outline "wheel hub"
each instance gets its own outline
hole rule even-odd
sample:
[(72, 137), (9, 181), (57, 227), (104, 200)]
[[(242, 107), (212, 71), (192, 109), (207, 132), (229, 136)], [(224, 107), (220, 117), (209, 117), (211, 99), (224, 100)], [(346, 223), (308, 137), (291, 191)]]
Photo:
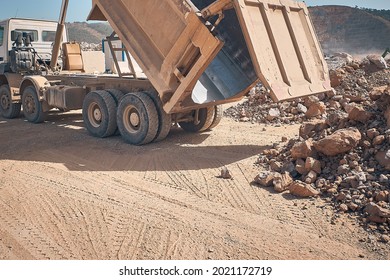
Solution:
[(102, 118), (102, 114), (100, 109), (99, 108), (95, 108), (94, 112), (93, 112), (95, 120), (99, 122), (101, 122)]
[(34, 100), (32, 96), (27, 96), (25, 100), (24, 109), (25, 110), (29, 113), (32, 114), (35, 112), (35, 104)]
[(132, 105), (130, 106), (128, 106), (125, 111), (123, 117), (124, 124), (125, 126), (127, 131), (131, 133), (135, 133), (138, 131), (139, 131), (141, 124), (141, 120), (140, 115), (136, 107)]
[(96, 128), (100, 127), (101, 124), (103, 120), (103, 115), (101, 109), (97, 103), (96, 102), (92, 102), (94, 103), (91, 103), (88, 109), (88, 118), (92, 126)]
[(136, 112), (132, 112), (130, 116), (130, 124), (134, 127), (138, 127), (140, 123), (140, 119), (138, 114)]
[(3, 95), (1, 97), (1, 105), (4, 110), (7, 110), (8, 109), (10, 105), (10, 101), (8, 97), (9, 96)]

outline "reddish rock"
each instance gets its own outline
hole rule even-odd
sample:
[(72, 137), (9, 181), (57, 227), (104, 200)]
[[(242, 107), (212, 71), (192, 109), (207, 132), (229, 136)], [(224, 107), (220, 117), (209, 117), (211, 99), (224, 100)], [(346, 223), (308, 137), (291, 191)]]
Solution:
[(313, 155), (313, 144), (311, 140), (307, 140), (305, 141), (296, 143), (292, 148), (291, 151), (291, 155), (293, 159), (303, 158), (304, 159)]
[(357, 105), (353, 105), (349, 112), (348, 117), (351, 120), (358, 121), (362, 123), (365, 123), (369, 121), (373, 116), (373, 114), (368, 112), (361, 106)]
[(264, 187), (269, 187), (273, 186), (273, 181), (275, 178), (275, 173), (273, 172), (266, 171), (264, 172), (260, 172), (259, 175), (258, 174), (254, 180), (255, 182), (256, 183)]
[(280, 193), (285, 191), (288, 190), (289, 186), (293, 181), (293, 179), (287, 171), (286, 173), (277, 175), (274, 179), (273, 182), (274, 188), (276, 192)]
[(377, 136), (374, 138), (372, 143), (374, 146), (383, 144), (384, 140), (385, 142), (385, 137), (384, 135), (381, 135)]
[(370, 216), (378, 216), (384, 218), (390, 218), (390, 210), (388, 209), (386, 209), (372, 202), (365, 207), (364, 211)]
[(307, 170), (305, 166), (305, 161), (301, 159), (297, 159), (295, 167), (295, 170), (300, 174), (305, 175), (311, 170)]
[(309, 108), (305, 115), (306, 115), (307, 118), (311, 118), (319, 116), (325, 113), (326, 111), (326, 107), (324, 103), (323, 102), (319, 102), (317, 103), (313, 103)]
[(342, 76), (336, 71), (332, 70), (331, 69), (329, 73), (330, 75), (330, 79), (332, 88), (333, 87), (337, 87), (341, 85), (342, 81)]
[(318, 174), (322, 173), (321, 172), (321, 163), (320, 161), (315, 159), (311, 157), (309, 157), (306, 159), (305, 166), (306, 170), (311, 171), (311, 170)]
[(375, 196), (375, 200), (378, 202), (384, 201), (385, 202), (390, 202), (388, 201), (390, 192), (388, 191), (381, 191)]
[(381, 166), (385, 168), (385, 169), (390, 171), (390, 150), (386, 152), (384, 151), (380, 151), (376, 154), (375, 158)]
[(380, 99), (383, 94), (387, 91), (389, 91), (389, 87), (387, 86), (380, 86), (382, 87), (377, 87), (373, 88), (373, 90), (369, 93), (371, 101), (376, 101)]
[(307, 139), (313, 136), (315, 132), (317, 132), (327, 128), (327, 124), (325, 120), (314, 120), (312, 121), (311, 121), (302, 125), (301, 125), (299, 133), (300, 137), (304, 138), (302, 139)]
[(314, 142), (314, 146), (316, 150), (328, 156), (335, 156), (349, 151), (356, 147), (360, 140), (362, 136), (358, 129), (354, 128), (350, 128), (346, 129), (342, 129), (337, 131), (333, 134), (321, 140)]
[(296, 181), (289, 186), (289, 190), (292, 195), (300, 197), (312, 197), (320, 194), (319, 193), (319, 192), (312, 187), (311, 185), (304, 183), (300, 181)]

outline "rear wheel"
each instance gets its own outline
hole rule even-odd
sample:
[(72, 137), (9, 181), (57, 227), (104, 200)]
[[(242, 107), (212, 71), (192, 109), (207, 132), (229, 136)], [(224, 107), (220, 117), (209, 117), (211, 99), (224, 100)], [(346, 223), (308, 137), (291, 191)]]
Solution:
[[(106, 89), (107, 92), (114, 98), (116, 105), (116, 112), (117, 110), (118, 106), (121, 99), (123, 98), (124, 94), (122, 91), (115, 89)], [(120, 135), (119, 129), (117, 127), (114, 135)], [(115, 113), (115, 117), (116, 119), (116, 115)]]
[(195, 109), (192, 113), (192, 116), (194, 120), (189, 122), (179, 122), (179, 125), (186, 131), (195, 133), (196, 132), (201, 132), (205, 131), (210, 128), (214, 120), (214, 107), (209, 107), (207, 108), (202, 108), (198, 110), (198, 117)]
[(36, 90), (34, 86), (28, 86), (23, 90), (22, 97), (23, 112), (25, 117), (29, 122), (34, 123), (41, 123), (45, 121), (47, 117), (48, 113), (49, 112), (44, 112), (43, 109), (42, 103), (39, 99)]
[(155, 140), (154, 138), (154, 142), (158, 142), (164, 140), (168, 135), (171, 129), (172, 125), (172, 119), (171, 115), (166, 113), (163, 108), (163, 104), (157, 92), (148, 92), (149, 97), (150, 96), (154, 103), (157, 110), (159, 121), (158, 131)]
[(124, 96), (119, 103), (117, 114), (117, 121), (119, 130), (123, 138), (127, 143), (135, 145), (142, 145), (147, 144), (153, 141), (157, 135), (159, 118), (156, 107), (153, 101), (146, 93), (141, 92), (139, 93), (131, 93)]
[(218, 126), (220, 123), (223, 117), (223, 107), (222, 105), (218, 105), (214, 107), (214, 117), (211, 126), (207, 129), (211, 130)]
[(21, 109), (21, 104), (19, 103), (12, 103), (12, 98), (10, 90), (8, 85), (4, 85), (0, 87), (0, 113), (4, 118), (11, 119), (18, 117), (20, 113)]
[(93, 91), (88, 94), (85, 99), (83, 105), (83, 117), (85, 125), (90, 134), (96, 137), (103, 138), (111, 136), (114, 134), (117, 128), (116, 119), (116, 111), (117, 107), (114, 98), (106, 91)]

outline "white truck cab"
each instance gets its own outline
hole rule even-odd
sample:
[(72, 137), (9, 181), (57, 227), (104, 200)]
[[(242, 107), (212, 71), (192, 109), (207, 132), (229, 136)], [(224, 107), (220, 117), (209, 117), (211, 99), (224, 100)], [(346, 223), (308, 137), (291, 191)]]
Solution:
[[(0, 64), (9, 62), (9, 53), (12, 49), (14, 43), (11, 39), (12, 32), (18, 32), (31, 34), (32, 40), (32, 46), (35, 50), (41, 59), (45, 61), (50, 61), (51, 57), (52, 50), (52, 46), (55, 39), (56, 34), (57, 22), (53, 21), (27, 19), (15, 18), (11, 18), (0, 22)], [(63, 43), (68, 41), (66, 32), (64, 32), (63, 39)]]

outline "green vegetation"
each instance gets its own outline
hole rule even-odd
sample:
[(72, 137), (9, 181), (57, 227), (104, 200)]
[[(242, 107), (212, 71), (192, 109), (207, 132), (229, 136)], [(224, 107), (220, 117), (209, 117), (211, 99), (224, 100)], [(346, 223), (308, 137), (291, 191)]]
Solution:
[(381, 17), (389, 21), (390, 21), (390, 10), (386, 10), (384, 9), (380, 10), (367, 8), (358, 8), (369, 13), (373, 15)]

